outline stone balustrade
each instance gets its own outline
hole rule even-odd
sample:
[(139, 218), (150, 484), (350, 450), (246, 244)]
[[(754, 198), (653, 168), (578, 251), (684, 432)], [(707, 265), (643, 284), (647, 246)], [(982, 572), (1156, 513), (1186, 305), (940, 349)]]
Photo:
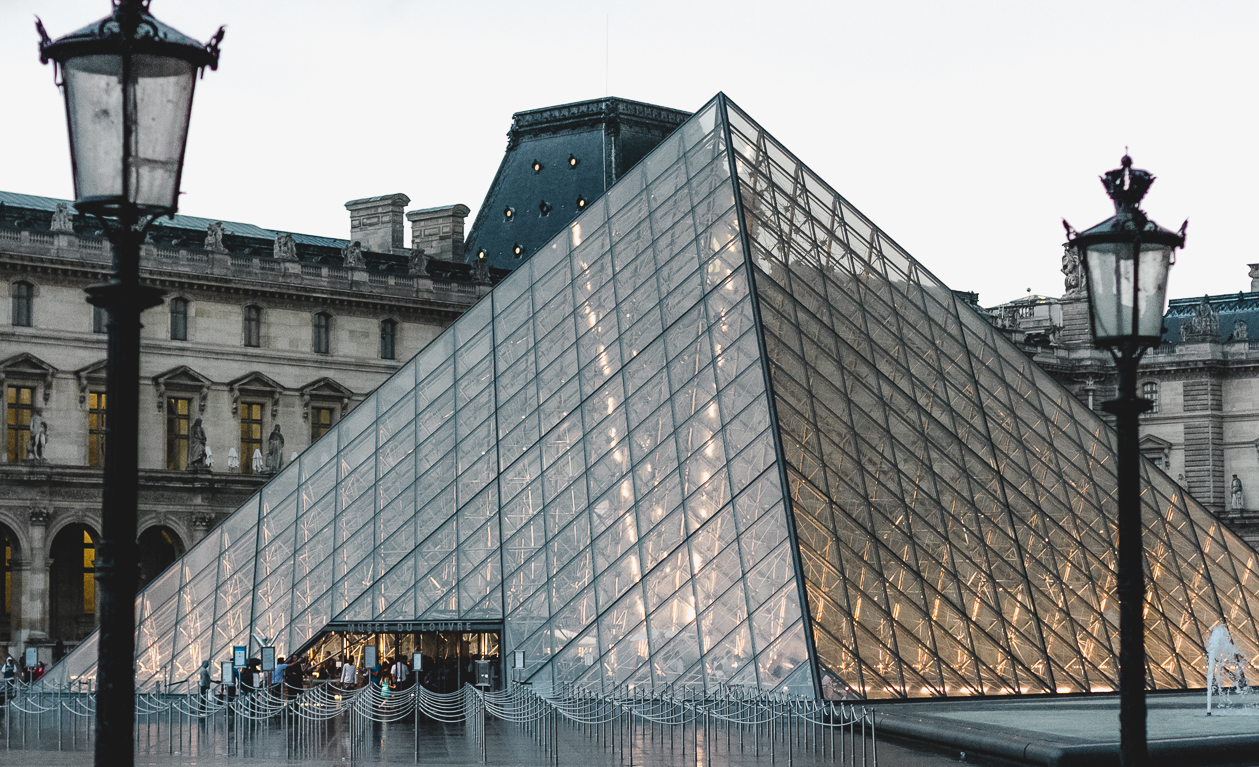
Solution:
[[(217, 253), (194, 247), (178, 248), (146, 244), (141, 246), (141, 267), (148, 272), (172, 272), (268, 282), (301, 287), (359, 291), (409, 297), (423, 297), (466, 304), (474, 302), (483, 292), (471, 283), (435, 278), (371, 272), (364, 269), (348, 270), (338, 266), (278, 261), (268, 256)], [(112, 246), (106, 238), (60, 233), (48, 233), (0, 228), (0, 253), (78, 262), (106, 267), (112, 262)]]

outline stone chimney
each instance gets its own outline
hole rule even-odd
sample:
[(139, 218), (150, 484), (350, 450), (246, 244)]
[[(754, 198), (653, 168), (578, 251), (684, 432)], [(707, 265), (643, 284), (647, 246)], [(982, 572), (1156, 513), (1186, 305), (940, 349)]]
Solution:
[(353, 200), (344, 204), (350, 215), (351, 222), (349, 240), (361, 242), (363, 249), (368, 251), (386, 253), (405, 249), (404, 210), (411, 200), (404, 194), (399, 193), (388, 195)]
[(1250, 287), (1250, 291), (1253, 292), (1259, 291), (1259, 264), (1249, 264), (1249, 276), (1251, 280)]
[(463, 204), (454, 205), (406, 212), (406, 219), (412, 223), (412, 249), (423, 249), (428, 258), (460, 262), (464, 261), (464, 220), (471, 210)]

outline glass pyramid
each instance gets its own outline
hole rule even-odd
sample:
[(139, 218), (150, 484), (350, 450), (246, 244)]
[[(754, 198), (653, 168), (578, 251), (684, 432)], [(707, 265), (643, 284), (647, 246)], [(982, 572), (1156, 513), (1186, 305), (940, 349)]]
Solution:
[[(502, 621), (504, 649), (525, 651), (529, 678), (601, 689), (677, 685), (712, 691), (734, 686), (817, 695), (824, 680), (871, 698), (1111, 690), (1115, 687), (1118, 652), (1113, 509), (1115, 442), (1113, 432), (721, 94), (675, 132), (569, 226), (137, 597), (137, 684), (186, 679), (203, 659), (226, 660), (231, 647), (266, 639), (283, 655), (299, 649), (333, 621)], [(1204, 635), (1221, 620), (1253, 655), (1259, 594), (1257, 555), (1156, 468), (1145, 464), (1149, 685), (1160, 690), (1204, 685)], [(45, 677), (57, 680), (94, 675), (94, 635)]]

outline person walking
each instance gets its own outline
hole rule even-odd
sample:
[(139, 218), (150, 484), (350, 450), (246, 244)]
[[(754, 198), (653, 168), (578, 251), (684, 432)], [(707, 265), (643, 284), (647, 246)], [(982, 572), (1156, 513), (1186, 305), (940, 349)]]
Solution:
[(11, 695), (12, 689), (17, 680), (18, 668), (13, 658), (9, 655), (4, 665), (0, 670), (3, 680), (3, 699), (6, 704)]
[(392, 668), (392, 674), (396, 689), (402, 689), (408, 679), (408, 668), (400, 655), (395, 661)]

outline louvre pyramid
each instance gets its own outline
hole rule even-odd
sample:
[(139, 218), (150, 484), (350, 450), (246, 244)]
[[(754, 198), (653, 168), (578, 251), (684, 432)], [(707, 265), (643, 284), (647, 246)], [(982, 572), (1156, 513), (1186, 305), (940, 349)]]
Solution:
[[(524, 650), (530, 678), (596, 687), (687, 685), (713, 691), (733, 685), (817, 695), (825, 677), (868, 697), (1106, 691), (1117, 685), (1114, 433), (722, 95), (717, 96), (548, 244), (138, 596), (137, 683), (187, 678), (204, 657), (220, 661), (255, 634), (272, 639), (281, 655), (299, 649), (332, 621), (502, 621), (504, 650)], [(1256, 554), (1152, 465), (1142, 465), (1147, 559), (1149, 684), (1160, 690), (1204, 685), (1203, 637), (1221, 620), (1253, 655), (1259, 594)], [(94, 635), (46, 678), (93, 675)]]

